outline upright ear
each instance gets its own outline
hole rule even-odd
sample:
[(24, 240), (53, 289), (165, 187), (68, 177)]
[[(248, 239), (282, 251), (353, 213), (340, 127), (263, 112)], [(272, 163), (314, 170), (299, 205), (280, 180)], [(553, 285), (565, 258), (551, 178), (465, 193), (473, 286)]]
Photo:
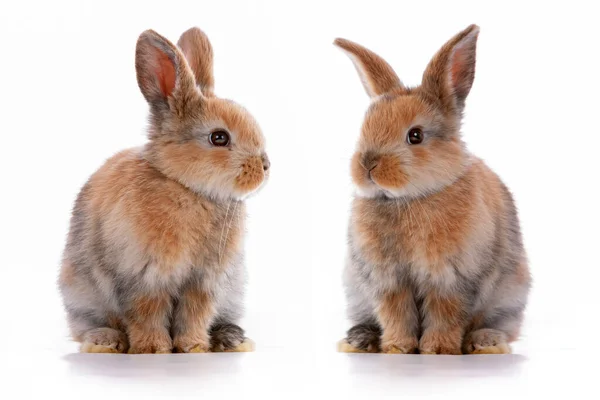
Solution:
[(338, 38), (333, 43), (344, 50), (349, 56), (353, 62), (358, 72), (364, 87), (370, 97), (376, 97), (397, 88), (403, 88), (402, 83), (390, 65), (378, 55), (358, 44), (345, 39)]
[(462, 112), (466, 98), (470, 91), (474, 80), (476, 60), (476, 46), (479, 30), (477, 25), (470, 26), (450, 39), (437, 53), (430, 62), (423, 75), (422, 86), (426, 91), (439, 98), (446, 109)]
[(178, 44), (185, 56), (194, 74), (196, 82), (205, 96), (212, 96), (214, 87), (213, 64), (213, 52), (212, 47), (208, 38), (198, 27), (192, 27), (181, 35)]
[(137, 42), (135, 63), (138, 84), (142, 93), (154, 111), (168, 108), (180, 113), (190, 93), (196, 90), (193, 76), (183, 54), (168, 40), (152, 30), (147, 30), (141, 34)]

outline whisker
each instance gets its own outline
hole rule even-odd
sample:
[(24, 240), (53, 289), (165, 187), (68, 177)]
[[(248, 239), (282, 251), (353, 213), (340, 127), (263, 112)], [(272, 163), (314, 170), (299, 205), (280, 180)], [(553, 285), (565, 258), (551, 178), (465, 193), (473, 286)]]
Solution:
[[(223, 251), (224, 251), (227, 241), (229, 232), (232, 225), (233, 221), (236, 216), (236, 212), (239, 202), (236, 201), (232, 214), (232, 216), (229, 222), (227, 230), (225, 235), (225, 239), (223, 247)], [(222, 259), (221, 261), (222, 252), (220, 252), (219, 255), (219, 264), (221, 264)]]
[(223, 235), (225, 231), (225, 223), (227, 220), (227, 218), (230, 207), (232, 201), (231, 200), (228, 204), (224, 221), (220, 238), (218, 250), (219, 260), (219, 265), (221, 262), (221, 250), (223, 239)]

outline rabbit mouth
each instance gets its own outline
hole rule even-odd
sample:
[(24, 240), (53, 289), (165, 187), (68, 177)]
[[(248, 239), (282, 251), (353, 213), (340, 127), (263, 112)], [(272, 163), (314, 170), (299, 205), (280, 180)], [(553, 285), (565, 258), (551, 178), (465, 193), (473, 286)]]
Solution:
[(381, 182), (378, 182), (376, 177), (374, 178), (369, 175), (369, 179), (356, 186), (358, 195), (362, 197), (376, 199), (399, 199), (408, 196), (410, 197), (416, 194), (411, 189), (412, 185), (409, 181), (407, 184), (396, 187), (385, 185)]
[(258, 187), (242, 194), (235, 196), (236, 200), (242, 201), (246, 200), (252, 197), (262, 190), (262, 189), (265, 185), (268, 179), (268, 173), (264, 178), (263, 180)]
[(360, 185), (356, 185), (357, 193), (360, 197), (371, 198), (394, 198), (396, 197), (393, 192), (379, 185), (374, 179), (369, 176), (367, 181)]

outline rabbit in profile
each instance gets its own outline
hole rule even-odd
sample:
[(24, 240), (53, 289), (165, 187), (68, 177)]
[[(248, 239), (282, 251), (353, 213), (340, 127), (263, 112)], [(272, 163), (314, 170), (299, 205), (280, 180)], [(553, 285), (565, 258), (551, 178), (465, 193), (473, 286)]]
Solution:
[(433, 58), (425, 70), (420, 86), (412, 88), (404, 86), (387, 62), (364, 47), (342, 38), (334, 42), (350, 56), (372, 101), (366, 114), (357, 148), (351, 162), (351, 176), (358, 190), (352, 204), (349, 228), (349, 251), (344, 275), (349, 317), (353, 325), (338, 346), (339, 351), (437, 354), (510, 353), (509, 343), (518, 337), (530, 286), (530, 275), (521, 237), (517, 213), (511, 193), (494, 172), (467, 150), (461, 138), (461, 121), (466, 99), (474, 80), (478, 26), (471, 25), (448, 41)]
[(96, 353), (150, 353), (232, 351), (251, 351), (253, 347), (238, 324), (242, 311), (242, 300), (245, 277), (243, 250), (245, 211), (244, 199), (261, 187), (268, 177), (270, 164), (265, 151), (265, 141), (258, 125), (248, 111), (232, 101), (218, 98), (213, 91), (213, 54), (209, 40), (199, 28), (192, 28), (182, 34), (177, 47), (152, 30), (142, 32), (137, 43), (135, 61), (138, 85), (150, 108), (148, 142), (142, 147), (123, 151), (110, 158), (85, 184), (75, 202), (59, 279), (59, 283), (73, 339), (81, 343), (80, 351)]

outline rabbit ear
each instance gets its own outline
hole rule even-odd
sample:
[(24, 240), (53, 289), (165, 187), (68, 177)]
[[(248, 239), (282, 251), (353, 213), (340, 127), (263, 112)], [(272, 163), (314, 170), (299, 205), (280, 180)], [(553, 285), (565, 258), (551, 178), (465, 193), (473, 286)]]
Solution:
[(140, 35), (136, 48), (136, 69), (138, 84), (142, 93), (153, 110), (169, 108), (180, 113), (190, 93), (196, 90), (193, 76), (183, 54), (168, 40), (152, 30), (147, 30)]
[(212, 96), (214, 87), (213, 64), (213, 52), (212, 47), (208, 38), (198, 27), (192, 27), (181, 35), (178, 44), (185, 56), (194, 74), (196, 82), (205, 96)]
[(437, 53), (430, 62), (423, 75), (422, 86), (426, 91), (438, 97), (446, 109), (457, 109), (458, 112), (462, 112), (466, 98), (470, 91), (474, 80), (476, 60), (476, 44), (480, 28), (475, 24), (470, 26), (450, 39)]
[(359, 74), (364, 87), (370, 97), (376, 97), (397, 88), (403, 88), (402, 83), (390, 65), (378, 55), (358, 44), (345, 39), (338, 38), (333, 43), (346, 52), (352, 60)]

